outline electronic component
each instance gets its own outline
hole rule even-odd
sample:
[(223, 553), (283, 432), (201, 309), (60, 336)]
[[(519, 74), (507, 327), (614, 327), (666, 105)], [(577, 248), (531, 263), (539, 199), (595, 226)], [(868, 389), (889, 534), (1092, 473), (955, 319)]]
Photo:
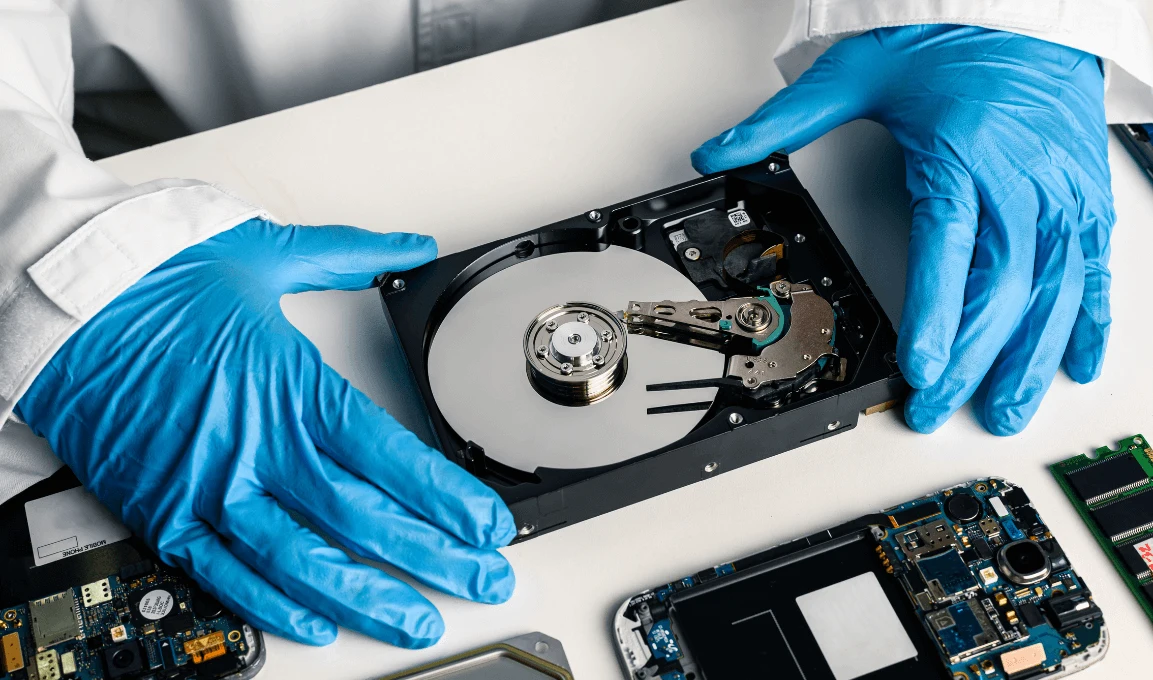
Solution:
[(1003, 575), (1012, 582), (1021, 585), (1029, 585), (1043, 581), (1051, 572), (1051, 564), (1049, 556), (1043, 548), (1036, 542), (1024, 539), (1004, 545), (998, 552), (996, 559), (997, 565)]
[(995, 569), (991, 567), (985, 567), (980, 570), (979, 574), (983, 585), (988, 586), (994, 584), (999, 580)]
[(1027, 628), (1032, 628), (1043, 625), (1045, 621), (1044, 617), (1037, 605), (1030, 602), (1025, 602), (1018, 605), (1018, 609), (1021, 619)]
[(973, 536), (971, 539), (971, 543), (974, 551), (978, 557), (983, 560), (987, 560), (992, 558), (994, 554), (988, 542), (984, 536)]
[(224, 646), (225, 639), (223, 632), (215, 631), (206, 635), (187, 641), (183, 645), (184, 653), (192, 657), (194, 663), (198, 664), (224, 654), (226, 650)]
[(928, 614), (926, 620), (935, 632), (943, 650), (951, 663), (957, 663), (998, 645), (1002, 641), (983, 608), (976, 599), (971, 599)]
[(192, 613), (187, 611), (181, 611), (167, 617), (160, 622), (160, 626), (163, 633), (170, 637), (175, 637), (181, 634), (191, 631), (195, 624), (195, 619)]
[(3, 655), (0, 658), (4, 663), (3, 669), (8, 673), (13, 673), (24, 668), (25, 665), (23, 653), (20, 642), (20, 634), (16, 632), (11, 632), (3, 635), (0, 639), (0, 652)]
[(1086, 589), (1081, 591), (1053, 596), (1044, 604), (1043, 609), (1054, 627), (1062, 632), (1102, 618), (1101, 611), (1091, 599), (1091, 595)]
[(1117, 547), (1117, 554), (1125, 564), (1131, 574), (1139, 580), (1149, 577), (1153, 568), (1153, 539), (1144, 539), (1132, 544)]
[(969, 568), (956, 550), (949, 548), (943, 548), (937, 554), (923, 556), (915, 562), (928, 586), (930, 594), (937, 603), (951, 600), (978, 587)]
[[(907, 391), (894, 357), (896, 336), (887, 317), (792, 172), (785, 156), (774, 155), (771, 167), (763, 163), (707, 177), (440, 258), (401, 275), (385, 274), (377, 280), (384, 307), (431, 422), (433, 445), (506, 499), (523, 540), (685, 485), (690, 480), (721, 473), (854, 426), (862, 413), (888, 408)], [(587, 446), (589, 432), (612, 432), (612, 446)], [(731, 442), (734, 438), (759, 442), (755, 447)]]
[(653, 625), (648, 634), (647, 642), (655, 657), (665, 662), (673, 660), (680, 656), (680, 650), (672, 633), (670, 623), (666, 620), (661, 620)]
[(82, 586), (81, 591), (83, 602), (85, 607), (91, 607), (111, 601), (112, 597), (110, 584), (108, 579), (101, 579), (101, 580)]
[(896, 528), (937, 515), (940, 511), (939, 505), (935, 503), (922, 503), (896, 512), (888, 516), (893, 527)]
[[(531, 633), (494, 644), (488, 645), (459, 654), (447, 659), (430, 663), (395, 674), (389, 675), (379, 680), (480, 680), (488, 678), (506, 680), (574, 680), (562, 645), (559, 641), (541, 633)], [(208, 668), (213, 661), (201, 665), (200, 670)], [(660, 680), (673, 680), (663, 676)]]
[(908, 557), (915, 559), (943, 549), (955, 549), (959, 547), (955, 534), (944, 519), (939, 519), (920, 526), (912, 530), (906, 531), (900, 534), (899, 543), (901, 548)]
[(29, 611), (32, 622), (34, 639), (38, 650), (43, 650), (66, 641), (82, 637), (81, 620), (73, 590), (68, 590), (52, 596), (29, 602)]
[[(1147, 588), (1150, 570), (1153, 565), (1153, 490), (1148, 481), (1153, 475), (1153, 450), (1143, 436), (1137, 435), (1118, 442), (1116, 448), (1104, 447), (1097, 449), (1093, 457), (1078, 455), (1050, 466), (1050, 470), (1097, 541), (1110, 557), (1120, 575), (1147, 615), (1153, 620), (1153, 589)], [(1094, 486), (1084, 489), (1086, 479), (1093, 479)], [(1107, 483), (1097, 481), (1103, 474), (1108, 476)], [(1059, 561), (1054, 556), (1054, 569)]]
[[(197, 594), (201, 591), (180, 570), (160, 563), (139, 539), (131, 537), (72, 555), (43, 568), (26, 569), (10, 578), (0, 572), (0, 680), (249, 680), (260, 670), (264, 650), (261, 633)], [(35, 552), (28, 538), (25, 503), (34, 498), (46, 498), (62, 489), (75, 489), (78, 485), (70, 470), (65, 468), (0, 506), (0, 564), (31, 565)], [(205, 652), (216, 657), (199, 664), (181, 650), (183, 642), (218, 630), (224, 633)], [(213, 616), (198, 617), (189, 603), (202, 602), (202, 611)]]
[(1118, 542), (1153, 529), (1153, 490), (1145, 490), (1143, 492), (1117, 499), (1094, 508), (1091, 512), (1092, 517), (1111, 541)]
[[(623, 604), (614, 621), (617, 646), (628, 675), (636, 680), (726, 680), (751, 677), (832, 678), (949, 678), (1021, 680), (1043, 673), (1047, 679), (1063, 677), (1100, 660), (1107, 647), (1107, 632), (1098, 607), (1023, 491), (1002, 479), (986, 479), (951, 488), (715, 568), (640, 593)], [(1036, 516), (1034, 539), (1005, 540), (1018, 518)], [(950, 499), (969, 495), (982, 511), (975, 517), (968, 503), (949, 505)], [(986, 540), (986, 532), (996, 538), (995, 547)]]
[(135, 676), (146, 668), (144, 655), (137, 640), (130, 640), (104, 648), (103, 655), (106, 677), (110, 680)]
[(1066, 474), (1066, 480), (1083, 502), (1090, 505), (1106, 500), (1149, 482), (1149, 477), (1142, 465), (1132, 456), (1112, 456), (1079, 468)]
[(948, 497), (945, 503), (945, 514), (954, 521), (962, 524), (974, 521), (980, 518), (983, 513), (981, 505), (971, 493), (957, 492)]
[(1044, 644), (1036, 643), (1005, 652), (1000, 655), (1001, 664), (1006, 674), (1011, 676), (1042, 665), (1046, 659), (1046, 652)]
[(59, 656), (56, 650), (50, 649), (46, 651), (38, 653), (36, 657), (36, 669), (40, 680), (60, 680), (61, 676), (61, 672), (59, 662)]

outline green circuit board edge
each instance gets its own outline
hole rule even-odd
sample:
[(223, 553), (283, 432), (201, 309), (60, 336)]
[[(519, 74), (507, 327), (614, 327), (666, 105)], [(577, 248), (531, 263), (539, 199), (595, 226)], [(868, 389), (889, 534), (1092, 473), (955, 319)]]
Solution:
[[(1153, 528), (1146, 529), (1121, 541), (1114, 541), (1094, 517), (1094, 511), (1123, 500), (1147, 493), (1153, 495), (1153, 449), (1145, 436), (1138, 434), (1119, 441), (1115, 449), (1108, 446), (1097, 448), (1093, 456), (1081, 454), (1050, 465), (1049, 469), (1081, 518), (1149, 619), (1153, 623), (1153, 575), (1140, 578), (1131, 574), (1132, 570), (1124, 560), (1119, 549), (1153, 538)], [(1134, 459), (1146, 475), (1147, 481), (1103, 500), (1086, 503), (1070, 480), (1069, 475), (1114, 459), (1126, 457)]]

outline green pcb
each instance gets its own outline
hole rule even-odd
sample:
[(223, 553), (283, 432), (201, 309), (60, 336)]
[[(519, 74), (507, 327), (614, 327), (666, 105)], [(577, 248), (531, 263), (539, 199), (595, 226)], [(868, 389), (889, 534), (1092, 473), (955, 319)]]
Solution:
[(1093, 456), (1079, 455), (1051, 465), (1050, 470), (1102, 548), (1108, 555), (1147, 615), (1153, 620), (1153, 450), (1144, 436), (1136, 435), (1119, 442), (1117, 448), (1101, 447)]

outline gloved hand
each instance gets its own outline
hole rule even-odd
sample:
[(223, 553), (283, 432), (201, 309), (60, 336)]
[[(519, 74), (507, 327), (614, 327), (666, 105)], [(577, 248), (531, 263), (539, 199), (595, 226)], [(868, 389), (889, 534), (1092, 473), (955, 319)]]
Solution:
[(1004, 435), (1020, 432), (1031, 419), (1063, 359), (1069, 377), (1084, 384), (1100, 375), (1109, 329), (1109, 237), (1115, 217), (1110, 186), (1101, 66), (1093, 55), (1028, 37), (974, 27), (927, 25), (874, 30), (833, 45), (792, 85), (780, 91), (749, 118), (695, 150), (691, 159), (699, 172), (710, 173), (755, 162), (778, 150), (793, 152), (838, 125), (862, 117), (882, 123), (903, 147), (913, 210), (905, 303), (899, 333), (898, 362), (913, 389), (904, 409), (908, 424), (919, 432), (933, 432), (973, 395), (978, 417), (992, 433)]
[(491, 604), (507, 600), (515, 584), (510, 564), (495, 550), (515, 536), (512, 515), (493, 491), (428, 447), (326, 365), (315, 347), (282, 316), (280, 296), (306, 290), (367, 288), (378, 273), (412, 268), (436, 257), (434, 240), (413, 234), (378, 234), (349, 227), (284, 226), (252, 219), (170, 259), (118, 297), (68, 340), (17, 405), (17, 412), (75, 472), (81, 481), (171, 564), (179, 565), (220, 601), (258, 627), (301, 642), (324, 645), (335, 639), (338, 623), (400, 646), (425, 647), (440, 638), (445, 624), (434, 606), (409, 584), (354, 560), (297, 522), (287, 511), (296, 511), (358, 555), (394, 565), (425, 584), (455, 595)]

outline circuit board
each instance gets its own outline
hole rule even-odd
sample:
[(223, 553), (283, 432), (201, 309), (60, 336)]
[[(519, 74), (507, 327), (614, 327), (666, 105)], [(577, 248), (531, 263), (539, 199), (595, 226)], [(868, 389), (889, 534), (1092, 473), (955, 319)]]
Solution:
[(1109, 644), (1100, 609), (1023, 490), (995, 477), (950, 488), (741, 560), (716, 566), (639, 594), (624, 603), (615, 618), (616, 645), (629, 676), (637, 680), (735, 680), (771, 670), (775, 678), (846, 680), (858, 678), (972, 680), (1019, 680), (1041, 676), (1052, 678), (1074, 672), (1101, 658)]
[(1148, 616), (1153, 619), (1153, 503), (1153, 450), (1144, 436), (1136, 435), (1119, 442), (1117, 448), (1103, 447), (1098, 449), (1093, 457), (1079, 455), (1049, 466), (1051, 471), (1088, 527)]
[(0, 680), (197, 680), (250, 677), (258, 669), (260, 660), (258, 633), (188, 581), (180, 572), (146, 561), (128, 565), (108, 577), (0, 610)]

